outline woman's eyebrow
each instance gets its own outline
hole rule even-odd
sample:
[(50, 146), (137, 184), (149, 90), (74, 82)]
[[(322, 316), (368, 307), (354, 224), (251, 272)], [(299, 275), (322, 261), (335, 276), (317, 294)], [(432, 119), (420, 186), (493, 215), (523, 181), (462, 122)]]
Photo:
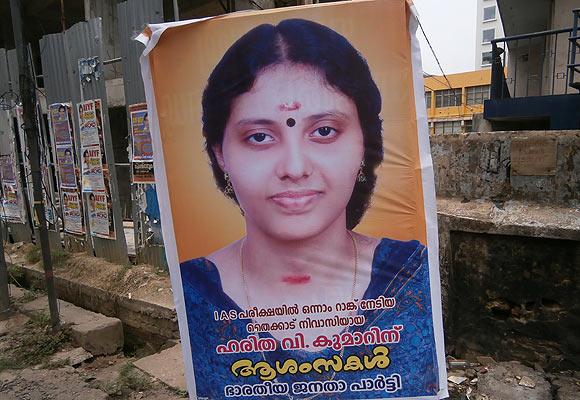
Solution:
[(236, 124), (236, 126), (255, 125), (262, 125), (271, 126), (276, 124), (276, 122), (272, 120), (268, 119), (240, 119)]
[(315, 114), (307, 117), (305, 120), (310, 123), (315, 122), (322, 119), (329, 118), (347, 119), (349, 118), (348, 114), (345, 113), (340, 111), (334, 110), (329, 110), (331, 111), (326, 111), (322, 113)]

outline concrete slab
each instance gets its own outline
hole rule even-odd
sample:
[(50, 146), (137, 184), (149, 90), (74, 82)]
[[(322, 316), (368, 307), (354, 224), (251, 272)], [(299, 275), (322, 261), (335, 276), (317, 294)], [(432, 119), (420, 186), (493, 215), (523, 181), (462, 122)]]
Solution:
[(74, 367), (79, 365), (84, 362), (93, 358), (93, 355), (81, 347), (80, 347), (69, 350), (61, 351), (55, 354), (51, 358), (52, 363), (66, 362), (66, 364)]
[(161, 381), (170, 387), (184, 391), (186, 390), (186, 383), (185, 378), (181, 345), (179, 344), (161, 352), (141, 359), (134, 362), (135, 366), (145, 372)]
[(6, 334), (12, 330), (16, 330), (25, 324), (29, 321), (29, 317), (23, 314), (19, 313), (13, 313), (8, 319), (0, 321), (0, 337)]
[[(83, 309), (65, 301), (59, 300), (59, 312), (62, 324), (70, 324), (72, 337), (74, 342), (96, 356), (101, 355), (113, 354), (122, 349), (124, 343), (123, 328), (122, 323), (119, 319), (105, 316), (94, 312)], [(26, 314), (42, 312), (48, 313), (48, 302), (46, 296), (42, 296), (32, 301), (19, 306), (20, 310)]]
[(20, 300), (26, 295), (27, 291), (28, 290), (24, 289), (12, 284), (9, 284), (9, 291), (10, 297), (12, 301), (16, 301)]

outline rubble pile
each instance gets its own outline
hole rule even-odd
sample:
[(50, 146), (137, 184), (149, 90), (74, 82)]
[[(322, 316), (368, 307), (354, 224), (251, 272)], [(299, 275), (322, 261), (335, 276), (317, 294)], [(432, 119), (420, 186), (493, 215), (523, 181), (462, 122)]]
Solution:
[(538, 365), (532, 368), (517, 361), (497, 362), (492, 357), (482, 356), (476, 357), (476, 361), (458, 360), (450, 356), (447, 360), (448, 370), (448, 386), (450, 393), (450, 399), (457, 400), (578, 400), (580, 391), (580, 371), (566, 371), (555, 373), (547, 373)]

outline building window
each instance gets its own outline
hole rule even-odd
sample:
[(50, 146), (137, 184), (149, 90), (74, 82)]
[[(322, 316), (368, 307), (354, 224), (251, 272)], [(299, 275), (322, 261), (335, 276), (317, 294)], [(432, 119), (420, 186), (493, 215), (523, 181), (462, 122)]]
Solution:
[(425, 95), (426, 108), (429, 109), (431, 108), (431, 91), (427, 91), (426, 90)]
[(464, 132), (468, 133), (469, 132), (473, 132), (473, 120), (465, 120), (464, 123)]
[(462, 93), (461, 89), (451, 89), (447, 90), (440, 90), (436, 91), (436, 107), (442, 107), (457, 106), (461, 105), (461, 101)]
[(486, 21), (491, 21), (496, 19), (496, 8), (495, 6), (491, 6), (489, 7), (484, 7), (483, 12), (483, 20)]
[(461, 121), (443, 121), (439, 122), (434, 122), (434, 130), (436, 135), (445, 134), (460, 133), (462, 132)]
[(490, 97), (490, 85), (482, 85), (484, 86), (466, 87), (466, 101), (467, 105), (483, 104), (486, 99), (487, 101)]
[(483, 43), (488, 43), (495, 39), (495, 29), (487, 29), (483, 30)]
[(492, 62), (492, 52), (490, 51), (488, 52), (483, 52), (482, 55), (482, 65), (490, 65)]

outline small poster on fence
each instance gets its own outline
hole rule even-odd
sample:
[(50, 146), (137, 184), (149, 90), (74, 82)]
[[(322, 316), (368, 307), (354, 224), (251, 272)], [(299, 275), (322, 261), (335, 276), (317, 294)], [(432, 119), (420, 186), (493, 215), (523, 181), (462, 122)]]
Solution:
[(2, 187), (2, 197), (0, 215), (7, 222), (20, 223), (24, 223), (23, 208), (22, 198), (17, 183), (7, 183), (3, 182)]
[(152, 161), (132, 161), (132, 171), (133, 183), (150, 183), (154, 184), (155, 182), (154, 170), (154, 166)]
[(83, 147), (100, 144), (99, 135), (99, 129), (100, 121), (98, 121), (97, 116), (96, 108), (94, 100), (89, 100), (78, 104), (79, 123), (80, 131), (80, 142), (81, 148)]
[(131, 105), (129, 108), (131, 119), (132, 156), (132, 160), (135, 161), (153, 160), (153, 151), (151, 137), (149, 127), (148, 115), (146, 103), (142, 103)]
[(102, 191), (106, 190), (105, 189), (104, 176), (102, 162), (102, 156), (101, 149), (99, 145), (90, 146), (81, 148), (82, 176), (82, 192)]
[(55, 144), (57, 148), (60, 146), (64, 146), (71, 147), (73, 142), (72, 137), (72, 122), (70, 118), (70, 104), (64, 103), (56, 103), (49, 106), (50, 124)]
[(0, 155), (0, 177), (3, 183), (16, 183), (16, 177), (13, 158), (12, 154), (8, 154), (4, 155)]
[(104, 192), (91, 192), (87, 194), (89, 211), (89, 223), (91, 234), (98, 237), (108, 239), (115, 239), (115, 233), (112, 212), (112, 207), (110, 197)]
[(62, 146), (56, 148), (57, 161), (60, 181), (61, 188), (77, 189), (77, 180), (73, 154), (74, 150), (72, 146)]
[(83, 213), (81, 205), (79, 192), (76, 190), (72, 190), (62, 189), (63, 210), (64, 228), (66, 232), (80, 235), (84, 234)]

